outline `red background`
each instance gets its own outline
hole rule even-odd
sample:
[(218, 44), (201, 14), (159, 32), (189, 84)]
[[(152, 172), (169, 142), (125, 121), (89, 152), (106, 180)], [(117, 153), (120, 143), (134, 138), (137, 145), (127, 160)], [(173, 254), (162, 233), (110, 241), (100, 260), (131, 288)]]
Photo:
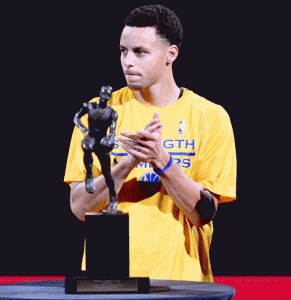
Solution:
[[(229, 285), (236, 289), (236, 294), (233, 299), (237, 300), (248, 299), (246, 300), (257, 299), (262, 299), (266, 300), (270, 299), (275, 300), (280, 299), (291, 299), (291, 276), (214, 276), (214, 283)], [(0, 284), (6, 284), (22, 282), (40, 281), (53, 280), (64, 280), (66, 276), (0, 276)]]

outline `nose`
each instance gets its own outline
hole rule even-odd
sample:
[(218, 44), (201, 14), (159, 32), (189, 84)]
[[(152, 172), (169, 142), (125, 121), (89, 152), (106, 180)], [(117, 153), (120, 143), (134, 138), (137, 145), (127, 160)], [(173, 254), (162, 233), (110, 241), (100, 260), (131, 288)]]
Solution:
[(130, 68), (128, 67), (133, 67), (134, 65), (134, 53), (130, 51), (127, 51), (129, 52), (123, 54), (122, 56), (122, 60), (125, 67)]

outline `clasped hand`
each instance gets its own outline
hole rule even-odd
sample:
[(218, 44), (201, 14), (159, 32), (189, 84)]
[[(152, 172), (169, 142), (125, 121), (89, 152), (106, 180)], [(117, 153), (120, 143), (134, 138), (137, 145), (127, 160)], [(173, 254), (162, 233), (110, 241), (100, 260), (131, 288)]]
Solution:
[(151, 164), (153, 168), (161, 169), (168, 163), (170, 156), (167, 152), (163, 145), (162, 136), (162, 129), (163, 125), (160, 120), (158, 112), (155, 112), (151, 121), (146, 125), (144, 130), (139, 130), (134, 134), (127, 131), (121, 131), (118, 139), (121, 143), (122, 148), (136, 159), (141, 162), (145, 162)]

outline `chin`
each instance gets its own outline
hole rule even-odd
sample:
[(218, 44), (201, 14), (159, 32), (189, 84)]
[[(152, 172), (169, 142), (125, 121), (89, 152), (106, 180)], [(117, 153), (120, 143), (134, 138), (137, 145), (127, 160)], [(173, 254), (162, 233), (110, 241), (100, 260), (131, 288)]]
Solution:
[(130, 84), (127, 84), (128, 88), (134, 91), (142, 90), (144, 88), (140, 85)]
[(139, 82), (127, 82), (127, 84), (128, 88), (134, 91), (141, 91), (150, 87), (151, 85), (147, 83), (148, 84), (143, 83), (143, 84)]

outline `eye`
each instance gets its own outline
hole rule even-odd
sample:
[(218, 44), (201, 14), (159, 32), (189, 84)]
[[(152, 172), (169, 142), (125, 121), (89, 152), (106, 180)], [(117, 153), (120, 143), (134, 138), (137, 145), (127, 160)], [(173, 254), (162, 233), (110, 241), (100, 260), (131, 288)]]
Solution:
[(139, 48), (135, 50), (135, 53), (138, 55), (142, 55), (146, 53), (146, 51), (140, 48)]

